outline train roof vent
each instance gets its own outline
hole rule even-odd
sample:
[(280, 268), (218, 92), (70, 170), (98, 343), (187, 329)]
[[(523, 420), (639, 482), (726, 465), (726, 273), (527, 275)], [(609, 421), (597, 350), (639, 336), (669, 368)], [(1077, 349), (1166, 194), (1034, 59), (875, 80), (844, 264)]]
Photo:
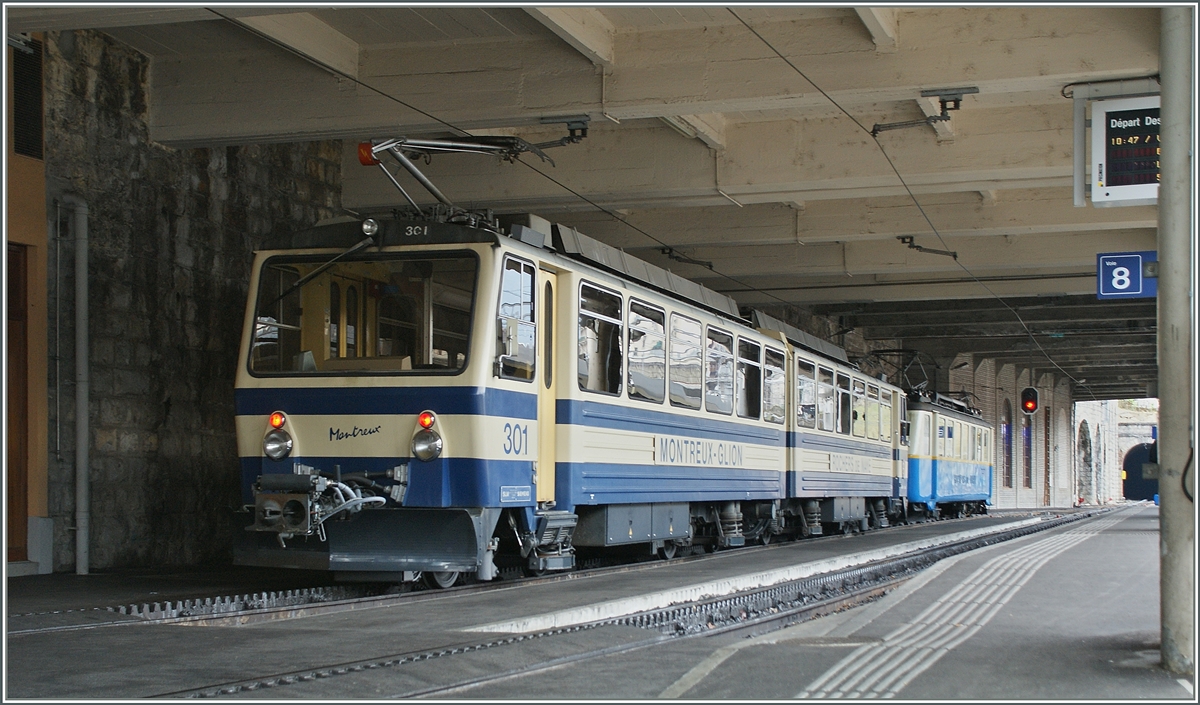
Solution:
[(792, 344), (840, 361), (849, 365), (848, 358), (844, 349), (830, 342), (819, 338), (758, 310), (752, 310), (751, 315), (752, 325), (757, 328), (781, 332)]
[(560, 253), (589, 262), (609, 270), (626, 276), (714, 311), (741, 319), (736, 301), (732, 298), (684, 278), (585, 235), (567, 226), (555, 223), (553, 227), (554, 248)]

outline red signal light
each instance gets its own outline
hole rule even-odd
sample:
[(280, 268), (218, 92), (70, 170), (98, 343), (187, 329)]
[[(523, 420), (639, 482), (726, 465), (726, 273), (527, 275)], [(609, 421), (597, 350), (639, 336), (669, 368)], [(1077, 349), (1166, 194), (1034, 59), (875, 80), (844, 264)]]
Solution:
[(1036, 413), (1039, 407), (1038, 390), (1032, 387), (1026, 387), (1021, 392), (1021, 396), (1020, 407), (1023, 413), (1030, 415)]
[(422, 428), (427, 429), (431, 428), (433, 426), (436, 419), (435, 415), (430, 411), (423, 411), (418, 416), (418, 423)]
[(271, 414), (269, 418), (269, 423), (272, 428), (278, 429), (285, 425), (286, 421), (286, 417), (282, 412), (276, 411)]

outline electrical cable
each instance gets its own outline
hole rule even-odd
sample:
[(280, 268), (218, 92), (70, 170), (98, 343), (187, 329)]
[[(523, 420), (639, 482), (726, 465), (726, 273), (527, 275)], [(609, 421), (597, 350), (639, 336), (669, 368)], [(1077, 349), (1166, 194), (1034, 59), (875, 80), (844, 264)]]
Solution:
[(1184, 495), (1188, 500), (1194, 504), (1194, 495), (1189, 491), (1187, 483), (1187, 478), (1190, 471), (1191, 471), (1194, 453), (1194, 447), (1189, 447), (1189, 456), (1186, 462), (1182, 473), (1181, 474), (1181, 484)]
[[(345, 72), (315, 60), (291, 46), (210, 7), (208, 11), (245, 31), (251, 33), (323, 70), (328, 71), (466, 136), (471, 136), (470, 132), (396, 97)], [(844, 114), (860, 129), (871, 137), (928, 225), (944, 247), (948, 246), (876, 136), (810, 78), (731, 8), (727, 8), (730, 13), (770, 49)], [(665, 248), (674, 252), (675, 248), (609, 209), (604, 207), (529, 163), (518, 158), (517, 161), (602, 212)], [(1029, 336), (1030, 340), (1052, 365), (1075, 383), (1087, 389), (1095, 400), (1094, 395), (1086, 384), (1082, 384), (1055, 362), (1036, 339), (1026, 323), (1014, 309), (964, 265), (955, 258), (960, 268), (1013, 314)], [(794, 305), (768, 291), (756, 287), (710, 267), (713, 273), (752, 291), (770, 298), (786, 306)]]
[[(470, 132), (398, 98), (349, 74), (320, 62), (306, 55), (292, 47), (258, 30), (212, 8), (205, 8), (214, 14), (237, 27), (257, 36), (321, 69), (335, 74), (383, 97), (431, 119), (465, 136), (473, 136)], [(555, 178), (517, 157), (515, 160), (597, 209), (665, 248), (676, 252), (674, 247), (621, 217), (616, 213), (598, 204)], [(710, 267), (710, 271), (719, 276), (752, 291), (773, 299), (786, 306), (794, 305), (767, 291), (760, 289)]]
[[(897, 168), (876, 134), (866, 127), (790, 60), (777, 49), (752, 26), (731, 8), (725, 8), (768, 48), (786, 63), (835, 107), (871, 138), (933, 233), (945, 248), (949, 250), (948, 245)], [(1086, 389), (1095, 401), (1097, 397), (1086, 384), (1082, 383), (1060, 366), (1039, 343), (1031, 330), (1017, 311), (973, 273), (970, 269), (955, 257), (954, 261), (965, 273), (1009, 311), (1013, 314), (1028, 336), (1030, 341), (1054, 367), (1078, 386)]]

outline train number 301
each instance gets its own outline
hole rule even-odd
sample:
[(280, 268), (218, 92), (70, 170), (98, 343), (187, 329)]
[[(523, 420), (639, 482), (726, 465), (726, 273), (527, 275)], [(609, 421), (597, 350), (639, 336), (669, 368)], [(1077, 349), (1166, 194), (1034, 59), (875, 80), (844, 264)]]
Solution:
[(527, 454), (529, 450), (528, 437), (528, 425), (509, 423), (504, 424), (504, 446), (503, 450), (506, 455), (523, 455)]

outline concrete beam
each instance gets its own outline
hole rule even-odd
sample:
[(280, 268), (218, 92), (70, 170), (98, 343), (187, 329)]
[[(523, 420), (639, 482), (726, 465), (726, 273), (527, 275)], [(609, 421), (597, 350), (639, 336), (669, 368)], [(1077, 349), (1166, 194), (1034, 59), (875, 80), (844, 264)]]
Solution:
[[(7, 28), (9, 32), (24, 33), (39, 31), (66, 31), (84, 29), (103, 29), (119, 27), (134, 27), (202, 21), (217, 19), (217, 15), (206, 8), (198, 6), (190, 7), (133, 6), (121, 7), (33, 7), (9, 6), (4, 9), (7, 16)], [(218, 10), (224, 15), (232, 17), (253, 17), (304, 12), (301, 8), (243, 7), (222, 7)]]
[(357, 79), (359, 67), (359, 44), (309, 13), (284, 14), (239, 18), (238, 22), (341, 74)]
[[(909, 280), (917, 276), (964, 276), (963, 268), (980, 277), (1012, 276), (1033, 277), (1049, 272), (1053, 277), (1065, 272), (1091, 272), (1093, 277), (1090, 287), (1093, 294), (1096, 254), (1118, 246), (1146, 250), (1154, 243), (1154, 232), (1109, 231), (1100, 233), (1043, 235), (1011, 242), (1002, 237), (946, 238), (945, 246), (958, 253), (958, 259), (913, 250), (900, 243), (855, 242), (812, 245), (764, 245), (729, 247), (681, 247), (685, 255), (697, 259), (717, 263), (717, 270), (724, 274), (749, 280), (782, 276), (801, 284), (811, 279), (870, 276), (881, 282), (886, 278)], [(624, 248), (633, 254), (658, 264), (656, 252), (661, 245), (645, 239), (642, 248)], [(943, 244), (930, 237), (928, 245), (941, 249)]]
[(865, 7), (854, 7), (855, 11), (864, 25), (870, 33), (877, 51), (881, 53), (893, 53), (898, 49), (897, 10), (893, 8)]
[[(740, 209), (726, 205), (685, 208), (667, 207), (633, 211), (627, 220), (673, 246), (728, 246), (894, 240), (900, 236), (928, 237), (929, 227), (908, 196), (813, 201), (800, 210), (780, 204), (752, 204)], [(1154, 206), (1099, 209), (1073, 209), (1070, 188), (1006, 191), (1008, 198), (992, 207), (983, 206), (968, 192), (924, 195), (921, 199), (923, 208), (945, 237), (993, 236), (1025, 237), (1044, 234), (1087, 233), (1114, 230), (1154, 229), (1156, 223)], [(570, 223), (576, 228), (613, 246), (623, 248), (644, 246), (644, 235), (600, 212), (543, 212), (544, 217)]]
[[(598, 121), (605, 112), (617, 119), (720, 113), (774, 118), (780, 108), (832, 116), (836, 111), (818, 91), (740, 26), (615, 33), (613, 52), (621, 56), (620, 66), (606, 81), (604, 102), (592, 61), (562, 41), (545, 38), (472, 41), (469, 52), (459, 43), (373, 45), (363, 56), (360, 79), (464, 129), (532, 124), (549, 115), (591, 114)], [(837, 18), (769, 23), (759, 29), (788, 56), (804, 56), (805, 72), (844, 106), (870, 121), (890, 121), (894, 105), (910, 105), (924, 87), (967, 84), (980, 87), (972, 105), (1064, 104), (1069, 123), (1071, 103), (1056, 96), (1064, 84), (1157, 71), (1157, 8), (1045, 8), (989, 8), (989, 22), (977, 22), (977, 8), (941, 8), (906, 11), (904, 22), (914, 30), (904, 52), (880, 56)], [(222, 53), (219, 42), (211, 54), (180, 57), (162, 54), (153, 73), (153, 139), (173, 146), (379, 135), (394, 132), (400, 123), (409, 134), (446, 130), (445, 125), (367, 90), (351, 96), (295, 75), (285, 56)], [(956, 131), (964, 131), (963, 116), (955, 115)], [(1047, 52), (1046, 36), (1055, 36), (1053, 51)], [(1069, 135), (1065, 161), (1070, 177)], [(974, 190), (994, 188), (983, 181)]]
[(726, 146), (726, 120), (724, 115), (717, 113), (710, 113), (701, 115), (681, 115), (676, 118), (685, 123), (694, 133), (696, 137), (712, 150), (723, 150)]
[(526, 12), (536, 19), (578, 51), (590, 61), (603, 69), (611, 70), (615, 62), (614, 55), (615, 29), (610, 21), (596, 8), (570, 7), (539, 7), (537, 8), (525, 8)]

